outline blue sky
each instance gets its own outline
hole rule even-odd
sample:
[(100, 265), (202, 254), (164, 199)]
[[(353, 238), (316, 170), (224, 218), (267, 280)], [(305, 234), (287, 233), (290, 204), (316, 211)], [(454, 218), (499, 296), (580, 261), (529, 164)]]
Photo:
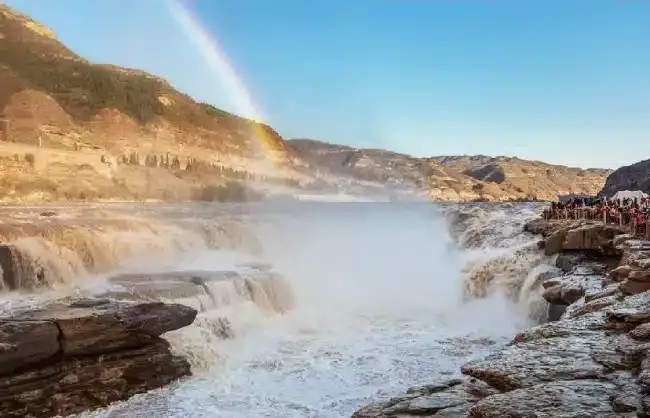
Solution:
[[(613, 0), (484, 0), (480, 1), (420, 0), (189, 0), (185, 2), (200, 18), (206, 29), (217, 39), (250, 92), (263, 117), (287, 138), (306, 137), (364, 147), (381, 147), (421, 156), (457, 154), (513, 155), (568, 165), (615, 167), (650, 157), (650, 2)], [(201, 100), (232, 111), (240, 112), (215, 73), (210, 70), (162, 0), (10, 0), (5, 2), (51, 27), (68, 47), (91, 60), (144, 69), (167, 78), (179, 89)]]

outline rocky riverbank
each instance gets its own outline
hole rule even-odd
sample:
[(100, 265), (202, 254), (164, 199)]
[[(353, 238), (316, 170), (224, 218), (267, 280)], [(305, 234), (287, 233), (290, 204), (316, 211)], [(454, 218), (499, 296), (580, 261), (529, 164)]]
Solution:
[(541, 235), (540, 248), (548, 255), (556, 255), (556, 271), (538, 276), (544, 289), (543, 297), (549, 302), (549, 322), (521, 332), (501, 351), (466, 364), (460, 369), (464, 377), (437, 382), (427, 386), (411, 388), (402, 396), (367, 406), (354, 413), (352, 418), (465, 417), (650, 417), (650, 320), (650, 243), (626, 234), (624, 229), (589, 221), (550, 221), (536, 220), (524, 226), (525, 231)]
[[(91, 297), (76, 297), (39, 302), (34, 306), (9, 306), (5, 313), (0, 311), (0, 417), (40, 417), (65, 416), (106, 406), (113, 402), (127, 399), (134, 395), (163, 387), (176, 380), (189, 375), (196, 359), (186, 349), (184, 332), (205, 325), (217, 339), (232, 339), (235, 333), (226, 317), (215, 316), (212, 310), (238, 303), (252, 303), (264, 313), (271, 315), (285, 312), (294, 305), (293, 293), (285, 279), (273, 271), (268, 264), (238, 264), (238, 271), (172, 271), (164, 273), (121, 274), (106, 279), (107, 291)], [(5, 272), (19, 270), (20, 258), (10, 257), (3, 260)], [(189, 328), (175, 333), (169, 332), (185, 327)]]
[(15, 310), (9, 315), (0, 317), (0, 414), (4, 417), (35, 417), (64, 416), (95, 408), (164, 386), (177, 379), (190, 374), (190, 365), (186, 360), (171, 353), (168, 342), (160, 337), (161, 334), (187, 326), (193, 322), (197, 314), (195, 309), (183, 305), (136, 301), (114, 301), (107, 299), (65, 299), (46, 303), (40, 306)]

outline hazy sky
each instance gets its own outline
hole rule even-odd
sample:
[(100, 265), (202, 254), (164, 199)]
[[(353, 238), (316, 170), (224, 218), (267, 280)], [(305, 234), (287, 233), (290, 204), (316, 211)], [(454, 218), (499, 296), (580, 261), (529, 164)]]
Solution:
[[(195, 12), (208, 32), (217, 40), (264, 118), (286, 138), (307, 137), (363, 147), (382, 147), (417, 155), (469, 154), (510, 155), (580, 166), (616, 167), (650, 157), (650, 1), (596, 0), (474, 0), (191, 0), (184, 3)], [(181, 90), (200, 100), (243, 114), (228, 85), (209, 67), (164, 0), (9, 0), (5, 2), (52, 28), (68, 47), (94, 61), (145, 69), (164, 77)]]

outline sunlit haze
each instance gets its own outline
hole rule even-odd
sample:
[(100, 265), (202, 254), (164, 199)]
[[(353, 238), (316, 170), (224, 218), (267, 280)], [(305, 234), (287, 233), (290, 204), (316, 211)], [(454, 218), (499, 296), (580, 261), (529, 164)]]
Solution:
[[(5, 2), (52, 28), (63, 42), (79, 54), (95, 61), (143, 69), (161, 76), (197, 99), (243, 115), (263, 118), (286, 138), (305, 137), (362, 147), (385, 148), (421, 156), (464, 154), (509, 155), (583, 167), (616, 167), (637, 161), (648, 155), (650, 126), (650, 58), (648, 54), (650, 2), (633, 2), (580, 0), (474, 2), (358, 0), (352, 2), (338, 1), (193, 0), (174, 5), (159, 0), (115, 1), (52, 0), (48, 1), (12, 0)], [(205, 37), (201, 42), (188, 27), (178, 8), (185, 9), (194, 17)], [(206, 56), (205, 43), (219, 45), (221, 58)]]

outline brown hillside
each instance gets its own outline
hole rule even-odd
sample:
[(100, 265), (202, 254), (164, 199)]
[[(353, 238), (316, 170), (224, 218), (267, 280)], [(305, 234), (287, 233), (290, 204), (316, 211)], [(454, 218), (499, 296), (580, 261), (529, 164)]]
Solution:
[(298, 189), (314, 192), (374, 193), (384, 190), (415, 190), (437, 200), (464, 200), (553, 199), (559, 193), (594, 193), (602, 187), (608, 171), (576, 169), (506, 157), (440, 157), (424, 159), (382, 150), (363, 150), (315, 141), (286, 141), (270, 126), (257, 123), (192, 99), (161, 78), (139, 70), (89, 62), (60, 43), (53, 32), (28, 17), (0, 4), (0, 201), (32, 200), (123, 199), (206, 200), (258, 195), (255, 190), (242, 189), (241, 183), (244, 179), (248, 187), (276, 192), (294, 192)]
[[(268, 169), (288, 160), (282, 137), (272, 128), (193, 100), (175, 89), (165, 80), (142, 71), (101, 64), (94, 64), (80, 57), (59, 42), (51, 30), (0, 3), (0, 143), (0, 157), (13, 162), (0, 166), (0, 174), (8, 188), (0, 191), (0, 198), (11, 200), (22, 198), (41, 200), (87, 198), (176, 198), (185, 199), (200, 193), (203, 188), (233, 179), (271, 179), (277, 183), (295, 184), (293, 170)], [(259, 140), (265, 141), (264, 154), (259, 154)], [(137, 154), (135, 163), (123, 164), (133, 154)], [(36, 164), (27, 163), (26, 154), (32, 154)], [(122, 182), (127, 172), (138, 178)], [(165, 171), (152, 175), (149, 171), (163, 167)], [(50, 184), (60, 184), (59, 188), (52, 188)], [(180, 164), (171, 166), (175, 158)], [(142, 167), (134, 171), (134, 164)]]
[[(0, 4), (0, 105), (10, 123), (21, 118), (12, 111), (14, 95), (28, 89), (39, 91), (51, 96), (65, 113), (77, 123), (92, 122), (103, 109), (113, 109), (143, 126), (158, 126), (166, 122), (183, 131), (186, 141), (217, 150), (234, 150), (226, 144), (234, 144), (243, 155), (252, 150), (249, 137), (253, 122), (205, 104), (196, 103), (189, 97), (179, 92), (164, 80), (141, 71), (125, 69), (109, 65), (95, 65), (76, 55), (57, 40), (52, 31)], [(283, 142), (280, 136), (268, 126), (264, 125), (267, 135), (280, 152), (283, 148)], [(36, 125), (46, 123), (51, 124), (52, 120), (43, 120), (51, 106), (44, 98), (45, 114), (28, 115)], [(15, 140), (19, 142), (26, 139), (16, 134)], [(37, 100), (30, 106), (39, 107), (41, 100)], [(62, 128), (70, 128), (66, 122)]]

